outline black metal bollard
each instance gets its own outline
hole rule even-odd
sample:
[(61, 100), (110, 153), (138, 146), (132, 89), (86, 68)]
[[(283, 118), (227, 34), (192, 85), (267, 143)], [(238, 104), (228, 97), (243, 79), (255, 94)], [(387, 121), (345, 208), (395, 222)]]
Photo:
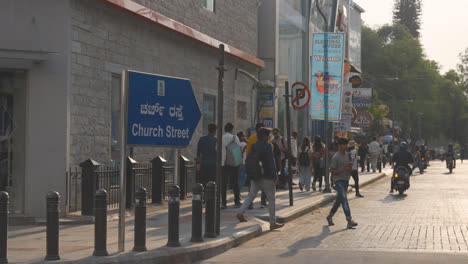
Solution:
[(3, 264), (8, 263), (7, 254), (7, 245), (8, 225), (9, 203), (9, 195), (7, 192), (1, 191), (0, 194), (0, 264)]
[(46, 236), (46, 250), (47, 254), (44, 260), (60, 260), (59, 251), (59, 212), (60, 214), (59, 205), (59, 200), (60, 196), (58, 192), (54, 191), (48, 193), (46, 198), (47, 208), (47, 214), (46, 219), (47, 217)]
[(92, 256), (107, 256), (108, 254), (106, 246), (107, 238), (107, 191), (102, 189), (96, 191), (95, 196), (95, 202), (94, 211), (95, 219), (95, 248)]
[(209, 183), (208, 181), (205, 191), (206, 208), (205, 223), (205, 234), (204, 236), (208, 238), (215, 238), (216, 236), (216, 187), (217, 189), (216, 183), (215, 183), (211, 181)]
[(203, 189), (203, 185), (201, 184), (196, 184), (193, 186), (192, 193), (192, 236), (191, 241), (194, 242), (203, 242), (202, 234), (202, 230), (203, 220), (202, 222), (203, 214), (203, 207), (202, 203)]
[(145, 188), (138, 188), (135, 193), (135, 216), (134, 239), (134, 246), (133, 251), (138, 252), (142, 252), (147, 251), (146, 244), (146, 210), (147, 212), (146, 198), (147, 192)]
[(169, 208), (168, 209), (168, 241), (167, 246), (176, 247), (180, 246), (179, 237), (179, 219), (180, 197), (180, 189), (178, 185), (174, 185), (169, 188), (168, 193), (169, 198), (168, 203)]

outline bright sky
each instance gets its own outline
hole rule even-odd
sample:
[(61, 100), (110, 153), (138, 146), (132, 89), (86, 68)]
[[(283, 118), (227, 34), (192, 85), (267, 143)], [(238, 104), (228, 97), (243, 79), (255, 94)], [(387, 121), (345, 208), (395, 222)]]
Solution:
[[(459, 63), (458, 54), (468, 47), (468, 0), (422, 0), (422, 6), (423, 11), (422, 20), (421, 39), (427, 58), (438, 62), (442, 67), (441, 72), (444, 73), (451, 69), (455, 69), (457, 63)], [(355, 0), (356, 3), (366, 10), (362, 18), (365, 23), (373, 28), (388, 23), (392, 23), (392, 13), (394, 0)]]

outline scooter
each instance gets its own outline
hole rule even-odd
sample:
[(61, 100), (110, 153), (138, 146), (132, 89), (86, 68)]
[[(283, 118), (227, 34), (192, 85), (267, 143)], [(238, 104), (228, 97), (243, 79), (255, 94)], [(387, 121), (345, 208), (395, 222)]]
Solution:
[(391, 181), (392, 186), (392, 190), (397, 190), (399, 194), (399, 195), (403, 195), (404, 191), (405, 191), (410, 188), (409, 177), (409, 172), (407, 168), (403, 166), (399, 166), (395, 168), (392, 178), (392, 183)]
[(454, 162), (453, 157), (449, 156), (448, 156), (446, 160), (447, 164), (447, 168), (449, 169), (449, 173), (451, 174), (453, 170), (454, 166)]

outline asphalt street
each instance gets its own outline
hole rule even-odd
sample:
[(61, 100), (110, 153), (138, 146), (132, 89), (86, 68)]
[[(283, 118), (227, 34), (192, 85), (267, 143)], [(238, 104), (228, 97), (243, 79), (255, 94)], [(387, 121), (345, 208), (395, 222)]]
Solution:
[(359, 224), (354, 230), (347, 229), (344, 215), (341, 208), (334, 218), (335, 226), (328, 226), (325, 219), (331, 207), (329, 204), (289, 223), (283, 228), (265, 234), (223, 254), (202, 263), (331, 263), (337, 264), (344, 263), (468, 263), (468, 164), (458, 164), (453, 174), (448, 174), (445, 164), (439, 161), (433, 161), (425, 174), (421, 175), (417, 172), (411, 178), (411, 187), (402, 197), (397, 194), (389, 194), (390, 176), (361, 190), (365, 198), (355, 198), (353, 194), (348, 194), (353, 219)]

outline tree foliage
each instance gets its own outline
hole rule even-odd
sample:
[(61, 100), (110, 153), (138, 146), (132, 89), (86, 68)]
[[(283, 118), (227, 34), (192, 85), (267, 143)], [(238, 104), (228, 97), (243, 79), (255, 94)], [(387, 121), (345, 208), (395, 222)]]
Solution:
[(428, 60), (425, 56), (419, 39), (415, 38), (405, 26), (398, 24), (386, 25), (374, 30), (364, 26), (362, 30), (362, 51), (363, 87), (370, 87), (375, 89), (375, 104), (380, 105), (384, 104), (390, 107), (389, 118), (394, 116), (406, 134), (410, 134), (413, 140), (418, 137), (418, 124), (417, 119), (418, 113), (422, 113), (421, 131), (424, 138), (433, 142), (445, 142), (449, 141), (463, 143), (468, 142), (467, 134), (468, 124), (468, 107), (466, 83), (468, 79), (468, 49), (460, 57), (460, 63), (457, 70), (451, 70), (445, 74), (441, 74), (439, 65), (434, 61)]
[(422, 13), (421, 6), (421, 0), (395, 0), (394, 7), (393, 16), (393, 20), (394, 24), (400, 24), (406, 26), (413, 37), (418, 38), (420, 35), (421, 20), (420, 19)]

